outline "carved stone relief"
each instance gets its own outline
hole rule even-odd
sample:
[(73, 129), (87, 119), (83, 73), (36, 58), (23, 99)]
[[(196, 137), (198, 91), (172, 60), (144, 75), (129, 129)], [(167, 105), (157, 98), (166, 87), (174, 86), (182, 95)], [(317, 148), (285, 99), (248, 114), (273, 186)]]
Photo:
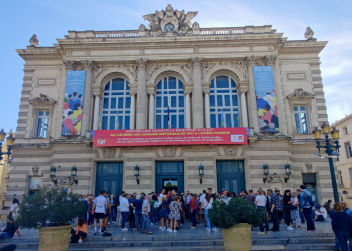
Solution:
[(33, 176), (37, 176), (38, 175), (39, 167), (38, 166), (34, 166), (33, 168), (32, 166), (32, 174)]
[(225, 150), (225, 154), (228, 155), (235, 155), (237, 152), (237, 148), (231, 147), (226, 147)]
[(296, 88), (298, 89), (295, 89), (294, 93), (291, 94), (286, 97), (289, 99), (295, 98), (297, 99), (310, 98), (314, 98), (315, 95), (305, 91), (301, 88)]
[(111, 158), (115, 157), (115, 153), (116, 149), (104, 148), (102, 151), (104, 159), (105, 158)]
[(307, 169), (308, 172), (312, 170), (313, 166), (312, 163), (308, 162), (306, 162), (305, 165)]
[(94, 64), (93, 79), (94, 83), (98, 78), (98, 77), (102, 75), (102, 73), (106, 72), (112, 69), (116, 69), (116, 72), (118, 72), (122, 70), (127, 70), (132, 76), (135, 83), (137, 83), (138, 80), (137, 75), (137, 65), (135, 64), (118, 64), (108, 65), (96, 64), (95, 66)]
[(171, 147), (166, 147), (168, 148), (163, 148), (162, 151), (164, 156), (166, 157), (170, 157), (175, 156), (176, 152), (176, 149)]

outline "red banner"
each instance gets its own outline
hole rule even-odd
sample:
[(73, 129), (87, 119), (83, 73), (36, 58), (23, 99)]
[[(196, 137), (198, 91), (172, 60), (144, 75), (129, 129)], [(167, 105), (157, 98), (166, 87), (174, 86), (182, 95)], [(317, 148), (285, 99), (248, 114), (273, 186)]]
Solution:
[(94, 133), (93, 147), (126, 146), (147, 146), (170, 145), (192, 145), (211, 144), (215, 145), (226, 144), (247, 144), (247, 133), (246, 128), (241, 127), (237, 128), (210, 128), (188, 129), (160, 129), (138, 130), (95, 130)]

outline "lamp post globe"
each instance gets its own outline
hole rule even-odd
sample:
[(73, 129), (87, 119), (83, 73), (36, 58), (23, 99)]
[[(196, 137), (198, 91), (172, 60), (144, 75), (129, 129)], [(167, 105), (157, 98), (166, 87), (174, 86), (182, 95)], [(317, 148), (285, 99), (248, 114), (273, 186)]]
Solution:
[(330, 130), (329, 126), (325, 121), (321, 127), (324, 135), (325, 133), (325, 135), (328, 134), (329, 134), (329, 130)]
[(0, 134), (0, 142), (3, 142), (5, 140), (6, 134), (4, 131), (4, 129), (1, 129)]
[(331, 134), (334, 140), (338, 140), (339, 138), (339, 130), (337, 130), (334, 126), (333, 129), (331, 132)]

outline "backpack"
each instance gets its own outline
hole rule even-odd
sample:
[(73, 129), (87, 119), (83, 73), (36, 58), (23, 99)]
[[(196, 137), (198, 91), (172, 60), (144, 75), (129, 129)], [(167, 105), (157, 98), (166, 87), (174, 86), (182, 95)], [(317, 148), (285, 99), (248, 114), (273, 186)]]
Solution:
[(159, 205), (159, 202), (155, 201), (153, 207), (155, 208), (153, 209), (158, 209)]
[(102, 236), (112, 236), (112, 234), (110, 233), (104, 232)]

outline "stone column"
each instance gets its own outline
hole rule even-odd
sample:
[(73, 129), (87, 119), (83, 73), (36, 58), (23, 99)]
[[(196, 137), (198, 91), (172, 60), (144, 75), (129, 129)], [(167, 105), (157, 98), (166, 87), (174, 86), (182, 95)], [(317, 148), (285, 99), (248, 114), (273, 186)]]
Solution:
[(91, 129), (89, 124), (90, 118), (91, 112), (90, 114), (91, 108), (91, 100), (92, 80), (92, 72), (94, 64), (93, 61), (89, 60), (85, 60), (80, 62), (84, 65), (86, 73), (86, 77), (85, 84), (83, 102), (83, 110), (81, 126), (81, 137), (85, 137), (86, 135), (86, 131), (88, 131)]
[(58, 114), (58, 118), (57, 122), (61, 124), (57, 128), (57, 132), (58, 138), (61, 138), (61, 133), (62, 129), (61, 125), (62, 123), (64, 102), (65, 94), (66, 81), (67, 71), (69, 71), (76, 70), (77, 66), (77, 65), (76, 61), (72, 60), (62, 60), (63, 64), (62, 69), (62, 76), (60, 88), (60, 97), (58, 102), (59, 108)]
[(209, 96), (210, 90), (206, 90), (205, 92), (204, 90), (205, 100), (204, 98), (205, 108), (205, 126), (206, 128), (210, 128), (211, 123), (210, 122), (210, 105)]
[(285, 135), (287, 135), (287, 129), (284, 105), (284, 101), (281, 83), (281, 79), (279, 62), (279, 58), (276, 56), (271, 55), (269, 56), (265, 56), (263, 62), (264, 60), (265, 65), (274, 67), (273, 68), (273, 73), (274, 77), (275, 89), (276, 100), (278, 112), (279, 127), (279, 131)]
[(136, 93), (134, 92), (130, 92), (131, 99), (130, 112), (130, 129), (135, 129), (135, 99)]
[(242, 127), (248, 127), (248, 118), (246, 98), (246, 92), (248, 92), (248, 90), (243, 90), (239, 91), (241, 92), (241, 107)]
[(138, 85), (137, 94), (138, 92), (137, 99), (137, 118), (136, 129), (147, 129), (146, 124), (146, 76), (147, 60), (142, 58), (137, 60), (136, 59), (137, 67)]
[(186, 114), (185, 123), (186, 121), (186, 128), (191, 128), (191, 118), (190, 101), (190, 97), (191, 91), (185, 91), (186, 98), (185, 102)]
[(254, 66), (258, 65), (258, 57), (256, 56), (247, 56), (245, 60), (248, 69), (249, 83), (249, 101), (251, 105), (250, 106), (250, 114), (252, 123), (250, 126), (254, 128), (254, 134), (255, 134), (259, 133), (258, 116), (256, 100), (256, 96), (254, 80), (253, 67)]
[(202, 86), (201, 79), (202, 76), (201, 65), (203, 59), (201, 58), (195, 57), (197, 58), (191, 58), (191, 61), (193, 69), (193, 89), (192, 104), (193, 124), (193, 128), (204, 128), (203, 104)]
[(95, 93), (93, 94), (95, 99), (94, 104), (94, 111), (93, 126), (93, 130), (98, 130), (99, 128), (99, 119), (100, 113), (99, 115), (100, 105), (100, 93)]
[(154, 129), (155, 113), (154, 96), (155, 94), (151, 92), (149, 92), (149, 129)]

